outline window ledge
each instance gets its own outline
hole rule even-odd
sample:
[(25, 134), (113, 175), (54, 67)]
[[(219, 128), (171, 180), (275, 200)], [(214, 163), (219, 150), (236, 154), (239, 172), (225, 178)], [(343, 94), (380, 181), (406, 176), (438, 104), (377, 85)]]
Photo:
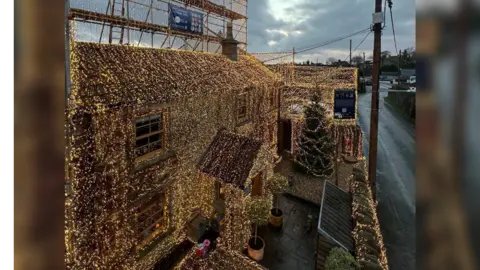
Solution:
[(170, 150), (164, 151), (166, 150), (157, 150), (157, 151), (149, 153), (135, 159), (135, 171), (139, 171), (144, 169), (161, 162), (164, 162), (172, 158), (176, 157), (176, 153), (174, 151)]

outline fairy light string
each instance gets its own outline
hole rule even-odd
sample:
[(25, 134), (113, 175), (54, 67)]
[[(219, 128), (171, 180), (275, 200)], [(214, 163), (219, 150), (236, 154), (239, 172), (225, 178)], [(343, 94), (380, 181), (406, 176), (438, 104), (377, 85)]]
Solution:
[(350, 190), (352, 193), (352, 216), (355, 222), (355, 226), (352, 234), (355, 241), (356, 253), (356, 259), (362, 267), (376, 269), (389, 269), (384, 243), (376, 210), (377, 203), (374, 202), (371, 190), (368, 183), (368, 176), (366, 168), (366, 161), (364, 157), (357, 167), (358, 171), (353, 173), (349, 178)]

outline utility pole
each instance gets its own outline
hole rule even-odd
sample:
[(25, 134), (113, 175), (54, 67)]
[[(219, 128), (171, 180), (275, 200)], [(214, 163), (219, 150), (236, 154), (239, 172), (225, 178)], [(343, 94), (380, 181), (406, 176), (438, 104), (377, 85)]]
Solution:
[(349, 63), (351, 67), (352, 61), (352, 41), (350, 38), (350, 48)]
[(365, 52), (363, 52), (363, 65), (362, 66), (363, 70), (362, 68), (363, 76), (364, 78), (365, 76), (365, 65), (366, 67), (365, 58)]
[(293, 63), (292, 74), (292, 84), (294, 83), (294, 79), (295, 65), (295, 47), (293, 47), (292, 52), (292, 59)]
[(381, 26), (383, 18), (382, 11), (382, 0), (375, 0), (375, 13), (373, 17), (374, 19), (374, 43), (373, 58), (372, 81), (372, 93), (371, 108), (370, 131), (369, 149), (368, 168), (368, 175), (374, 200), (376, 200), (376, 174), (377, 152), (378, 126), (379, 95), (379, 78), (381, 55)]
[(70, 23), (69, 18), (70, 0), (65, 0), (65, 89), (64, 93), (65, 97), (65, 109), (68, 105), (68, 100), (70, 92)]

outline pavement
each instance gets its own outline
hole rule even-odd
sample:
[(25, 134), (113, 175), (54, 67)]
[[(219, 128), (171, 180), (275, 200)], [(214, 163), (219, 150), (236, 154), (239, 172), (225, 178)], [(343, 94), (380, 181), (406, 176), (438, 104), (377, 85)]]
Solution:
[[(316, 224), (318, 224), (319, 207), (315, 205), (288, 195), (281, 197), (279, 204), (284, 213), (283, 218), (283, 227), (281, 231), (276, 231), (266, 227), (259, 229), (258, 233), (265, 241), (264, 258), (258, 263), (272, 270), (290, 270), (294, 269), (301, 270), (315, 269), (315, 254), (317, 246), (317, 233)], [(308, 215), (313, 215), (315, 218), (310, 232), (307, 228)]]
[[(387, 96), (390, 83), (381, 82), (380, 89), (378, 138), (377, 159), (377, 197), (378, 203), (377, 212), (387, 252), (390, 270), (415, 269), (415, 254), (416, 250), (415, 239), (415, 169), (416, 144), (414, 127), (383, 100)], [(371, 87), (367, 87), (367, 93), (359, 94), (358, 101), (358, 122), (364, 133), (363, 143), (364, 147), (363, 152), (368, 160), (371, 101)]]

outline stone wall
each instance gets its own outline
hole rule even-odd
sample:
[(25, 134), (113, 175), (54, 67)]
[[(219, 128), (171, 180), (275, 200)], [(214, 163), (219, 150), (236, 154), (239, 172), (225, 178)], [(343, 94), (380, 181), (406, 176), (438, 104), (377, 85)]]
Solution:
[(406, 92), (389, 92), (387, 97), (385, 100), (394, 107), (400, 111), (406, 116), (412, 119), (415, 119), (415, 103), (416, 93), (414, 92), (410, 92), (404, 91)]

